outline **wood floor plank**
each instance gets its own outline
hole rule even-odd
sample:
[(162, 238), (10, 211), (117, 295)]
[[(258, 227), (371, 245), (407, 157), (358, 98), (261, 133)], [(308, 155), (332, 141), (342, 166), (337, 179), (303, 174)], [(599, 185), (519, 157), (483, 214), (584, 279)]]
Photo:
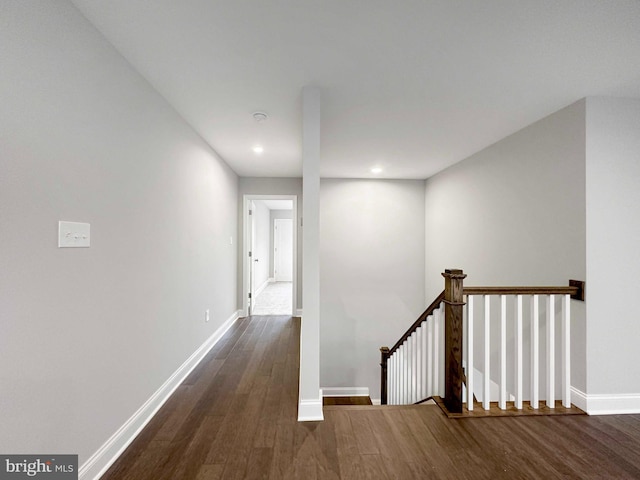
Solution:
[(210, 448), (211, 443), (213, 442), (222, 424), (222, 418), (214, 416), (205, 416), (198, 429), (189, 443), (178, 463), (175, 467), (171, 478), (190, 479), (196, 478), (199, 474), (200, 468), (203, 465)]
[(273, 452), (271, 448), (251, 448), (250, 455), (247, 464), (246, 472), (244, 478), (252, 480), (264, 479), (268, 479), (272, 460), (273, 458)]
[(319, 446), (321, 450), (321, 460), (318, 472), (320, 477), (326, 479), (339, 479), (340, 467), (339, 469), (338, 451), (334, 425), (330, 422), (317, 422), (313, 433), (317, 437)]
[(273, 457), (271, 462), (269, 479), (282, 479), (292, 474), (292, 468), (294, 453), (293, 444), (294, 446), (294, 434), (295, 426), (290, 423), (277, 425), (272, 453)]
[(362, 475), (364, 479), (387, 480), (390, 478), (387, 473), (383, 460), (379, 454), (360, 454), (360, 463), (362, 466)]
[[(407, 478), (413, 478), (417, 471), (428, 471), (431, 478), (446, 478), (459, 470), (454, 460), (462, 459), (468, 452), (461, 456), (458, 442), (444, 446), (441, 442), (445, 439), (438, 437), (446, 431), (447, 427), (437, 407), (433, 406), (423, 406), (404, 410), (393, 411), (394, 418), (390, 418), (389, 422), (397, 422), (396, 417), (402, 418), (407, 428), (407, 434), (402, 437), (403, 441), (395, 445), (401, 452), (401, 456), (406, 463), (402, 466), (412, 474), (407, 473)], [(420, 453), (402, 447), (405, 441), (415, 442)], [(429, 426), (434, 427), (438, 425), (440, 434), (434, 432)], [(446, 434), (451, 435), (451, 431)], [(409, 432), (412, 436), (407, 436)]]
[(205, 465), (206, 464), (201, 466), (199, 470), (197, 475), (196, 480), (222, 480), (223, 476), (224, 464)]
[(357, 411), (350, 414), (351, 422), (351, 427), (357, 443), (359, 453), (362, 455), (380, 454), (377, 443), (370, 424), (370, 417), (367, 411)]
[(258, 447), (272, 447), (275, 436), (280, 407), (281, 393), (281, 389), (276, 386), (270, 385), (266, 393), (262, 398), (261, 409), (261, 414), (258, 420), (258, 427), (253, 440), (253, 446)]
[(385, 470), (388, 478), (393, 479), (411, 478), (412, 474), (408, 464), (409, 457), (405, 456), (405, 449), (402, 448), (400, 442), (390, 441), (393, 437), (392, 430), (387, 417), (379, 415), (376, 411), (370, 411), (368, 414), (374, 417), (370, 423), (374, 437), (377, 443)]

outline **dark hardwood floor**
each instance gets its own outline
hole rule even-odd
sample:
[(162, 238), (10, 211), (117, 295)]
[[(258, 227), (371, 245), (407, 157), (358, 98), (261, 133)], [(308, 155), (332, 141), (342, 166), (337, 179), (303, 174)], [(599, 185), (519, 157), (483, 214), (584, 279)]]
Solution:
[(325, 422), (296, 422), (299, 348), (299, 320), (281, 316), (242, 318), (211, 351), (104, 476), (105, 480), (253, 479), (258, 478), (283, 479), (542, 479), (640, 479), (640, 416), (560, 416), (448, 419), (436, 405), (396, 406), (324, 406)]

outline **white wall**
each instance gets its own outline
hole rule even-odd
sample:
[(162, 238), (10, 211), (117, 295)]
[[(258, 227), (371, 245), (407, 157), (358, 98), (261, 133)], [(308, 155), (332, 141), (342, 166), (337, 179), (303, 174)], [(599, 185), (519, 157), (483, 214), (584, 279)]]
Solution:
[[(432, 177), (426, 181), (426, 279), (427, 301), (433, 299), (445, 287), (441, 275), (445, 268), (462, 268), (468, 276), (464, 284), (481, 286), (500, 285), (568, 285), (568, 279), (584, 280), (586, 276), (585, 211), (585, 101), (580, 101), (543, 119)], [(573, 385), (584, 391), (586, 381), (585, 362), (586, 329), (584, 302), (572, 301), (572, 343)]]
[[(241, 207), (244, 195), (297, 195), (298, 218), (295, 220), (297, 232), (297, 309), (303, 308), (302, 301), (302, 234), (301, 223), (303, 202), (302, 193), (302, 178), (271, 178), (239, 177), (239, 204)], [(237, 281), (237, 302), (238, 308), (242, 308), (243, 303), (242, 294), (242, 279), (239, 274)], [(238, 208), (238, 238), (244, 238), (242, 215), (242, 208)], [(238, 264), (242, 266), (242, 248), (238, 253)]]
[(618, 410), (640, 411), (640, 367), (638, 348), (640, 333), (640, 319), (633, 301), (640, 290), (640, 281), (637, 272), (640, 261), (640, 250), (638, 246), (640, 239), (640, 99), (587, 98), (586, 194), (587, 216), (587, 330), (588, 391), (590, 395), (606, 394), (610, 395), (625, 394), (634, 395), (632, 404), (626, 404), (631, 399), (618, 396), (607, 408), (614, 407)]
[[(0, 449), (3, 453), (78, 452), (81, 464), (103, 444), (236, 309), (237, 225), (238, 178), (147, 83), (66, 0), (40, 1), (36, 2), (4, 1), (0, 7), (0, 210), (0, 425)], [(91, 247), (87, 249), (57, 249), (57, 220), (91, 222)], [(204, 324), (204, 310), (211, 309), (211, 322)]]
[(255, 249), (252, 257), (254, 268), (254, 286), (256, 290), (264, 286), (269, 278), (269, 267), (272, 249), (270, 239), (270, 232), (271, 228), (270, 217), (270, 211), (263, 202), (257, 200), (253, 202), (255, 207), (253, 211), (255, 232), (254, 230)]
[(321, 387), (369, 387), (372, 398), (380, 398), (379, 375), (380, 347), (393, 345), (425, 308), (424, 285), (424, 185), (422, 181), (400, 180), (352, 180), (322, 179), (320, 192), (321, 328)]

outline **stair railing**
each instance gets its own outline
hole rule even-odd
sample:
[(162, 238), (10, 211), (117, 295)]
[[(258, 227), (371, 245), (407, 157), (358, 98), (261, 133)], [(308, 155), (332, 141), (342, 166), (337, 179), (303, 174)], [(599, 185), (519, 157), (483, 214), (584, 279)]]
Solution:
[(423, 399), (443, 394), (444, 388), (444, 378), (442, 374), (442, 353), (444, 347), (441, 334), (444, 324), (443, 304), (445, 292), (443, 291), (418, 318), (396, 343), (392, 348), (381, 347), (381, 405), (389, 404), (393, 405), (415, 403)]
[[(402, 404), (419, 403), (427, 398), (444, 396), (444, 405), (450, 413), (462, 413), (465, 402), (468, 412), (474, 409), (474, 399), (479, 398), (483, 409), (488, 410), (492, 401), (497, 400), (498, 409), (507, 409), (507, 403), (521, 410), (526, 399), (532, 409), (540, 409), (540, 398), (542, 393), (547, 408), (555, 408), (556, 400), (560, 399), (564, 407), (571, 408), (570, 361), (570, 299), (584, 300), (584, 282), (571, 280), (567, 287), (463, 287), (463, 281), (466, 276), (462, 270), (448, 269), (442, 274), (445, 279), (445, 289), (391, 349), (381, 347), (381, 404)], [(530, 382), (526, 394), (524, 388), (525, 368), (524, 347), (527, 339), (530, 346), (528, 362)], [(556, 362), (556, 315), (560, 317), (560, 361)], [(512, 349), (507, 349), (508, 332), (512, 337)], [(560, 378), (560, 395), (556, 389), (556, 376)], [(540, 388), (541, 376), (545, 382), (545, 389)], [(528, 332), (524, 330), (525, 320), (529, 322)], [(491, 308), (498, 301), (499, 309)], [(540, 331), (544, 331), (542, 342)]]

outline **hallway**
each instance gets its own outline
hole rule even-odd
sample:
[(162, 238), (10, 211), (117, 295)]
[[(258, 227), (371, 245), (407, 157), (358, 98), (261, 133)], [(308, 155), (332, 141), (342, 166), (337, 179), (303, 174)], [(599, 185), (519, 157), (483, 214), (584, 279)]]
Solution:
[(589, 417), (585, 416), (497, 418), (447, 420), (437, 406), (363, 407), (328, 406), (324, 408), (325, 422), (296, 422), (300, 320), (287, 316), (253, 316), (239, 320), (210, 352), (105, 475), (104, 480), (201, 480), (255, 478), (288, 479), (386, 479), (471, 478), (475, 479), (516, 478), (640, 478), (640, 415)]
[(274, 282), (268, 284), (256, 298), (252, 313), (255, 315), (292, 315), (292, 282)]

